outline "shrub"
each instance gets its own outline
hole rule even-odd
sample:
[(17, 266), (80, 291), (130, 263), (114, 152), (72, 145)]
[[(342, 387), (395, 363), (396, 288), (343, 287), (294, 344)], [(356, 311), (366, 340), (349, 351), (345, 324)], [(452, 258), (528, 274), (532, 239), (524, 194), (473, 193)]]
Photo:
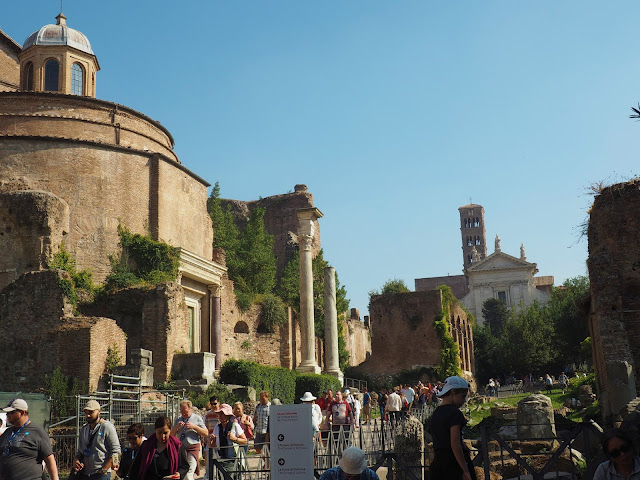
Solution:
[(265, 325), (267, 331), (272, 333), (279, 327), (286, 325), (287, 321), (287, 313), (285, 305), (281, 298), (271, 294), (265, 295), (261, 303), (263, 311), (262, 312)]
[(232, 405), (237, 401), (241, 401), (245, 399), (240, 399), (235, 396), (223, 385), (215, 383), (209, 386), (205, 392), (198, 392), (188, 391), (187, 395), (195, 407), (204, 408), (206, 404), (211, 396), (218, 396), (220, 403), (225, 403)]
[(80, 394), (77, 378), (64, 375), (59, 365), (50, 375), (45, 375), (45, 382), (47, 391), (52, 401), (54, 415), (59, 418), (66, 417), (74, 413), (76, 406), (74, 396)]
[(296, 387), (296, 372), (282, 367), (271, 367), (258, 364), (259, 363), (232, 359), (228, 359), (222, 366), (220, 370), (220, 381), (226, 384), (236, 384), (253, 387), (258, 392), (266, 389), (270, 394), (271, 398), (278, 398), (284, 403), (293, 404)]

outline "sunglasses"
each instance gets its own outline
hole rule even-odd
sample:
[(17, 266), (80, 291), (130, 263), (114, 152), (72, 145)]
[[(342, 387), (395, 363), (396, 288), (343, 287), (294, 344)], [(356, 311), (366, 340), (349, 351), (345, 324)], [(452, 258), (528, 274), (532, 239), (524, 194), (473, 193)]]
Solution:
[(629, 443), (618, 448), (609, 451), (609, 456), (612, 458), (616, 458), (620, 456), (621, 454), (629, 452), (632, 450), (632, 447)]

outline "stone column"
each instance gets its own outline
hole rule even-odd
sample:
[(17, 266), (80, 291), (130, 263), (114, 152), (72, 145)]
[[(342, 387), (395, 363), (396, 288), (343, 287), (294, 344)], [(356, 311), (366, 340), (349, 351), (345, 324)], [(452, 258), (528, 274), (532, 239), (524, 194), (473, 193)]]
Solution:
[(326, 267), (324, 270), (324, 311), (325, 333), (325, 350), (324, 373), (335, 376), (343, 382), (344, 376), (339, 367), (338, 334), (336, 299), (335, 270), (334, 267)]
[(299, 209), (296, 213), (299, 221), (300, 276), (300, 315), (301, 337), (301, 362), (297, 368), (300, 372), (311, 373), (320, 373), (320, 368), (316, 363), (315, 346), (314, 309), (313, 288), (312, 253), (313, 236), (315, 232), (315, 221), (324, 215), (318, 209), (312, 208)]
[(210, 317), (211, 347), (211, 352), (215, 354), (215, 368), (219, 369), (221, 365), (222, 357), (221, 312), (221, 296), (222, 286), (218, 285), (209, 285), (208, 287), (210, 291)]

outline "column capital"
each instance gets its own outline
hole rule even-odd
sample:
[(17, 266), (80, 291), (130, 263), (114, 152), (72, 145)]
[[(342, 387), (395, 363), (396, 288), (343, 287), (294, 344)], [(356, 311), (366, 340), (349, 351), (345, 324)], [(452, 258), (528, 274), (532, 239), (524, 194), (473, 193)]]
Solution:
[(299, 223), (299, 235), (309, 235), (313, 236), (315, 229), (315, 221), (323, 216), (322, 212), (318, 209), (314, 207), (308, 208), (298, 209), (296, 213)]
[(222, 290), (224, 289), (224, 286), (220, 285), (212, 284), (208, 285), (207, 286), (207, 287), (213, 297), (221, 297)]

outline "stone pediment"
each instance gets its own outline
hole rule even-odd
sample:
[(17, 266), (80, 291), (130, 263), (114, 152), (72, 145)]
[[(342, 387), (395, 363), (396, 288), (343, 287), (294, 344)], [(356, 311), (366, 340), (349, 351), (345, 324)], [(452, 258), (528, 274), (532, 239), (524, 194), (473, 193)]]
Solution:
[(467, 268), (468, 273), (476, 272), (511, 269), (536, 269), (537, 265), (501, 252), (495, 252), (482, 260), (474, 264)]

